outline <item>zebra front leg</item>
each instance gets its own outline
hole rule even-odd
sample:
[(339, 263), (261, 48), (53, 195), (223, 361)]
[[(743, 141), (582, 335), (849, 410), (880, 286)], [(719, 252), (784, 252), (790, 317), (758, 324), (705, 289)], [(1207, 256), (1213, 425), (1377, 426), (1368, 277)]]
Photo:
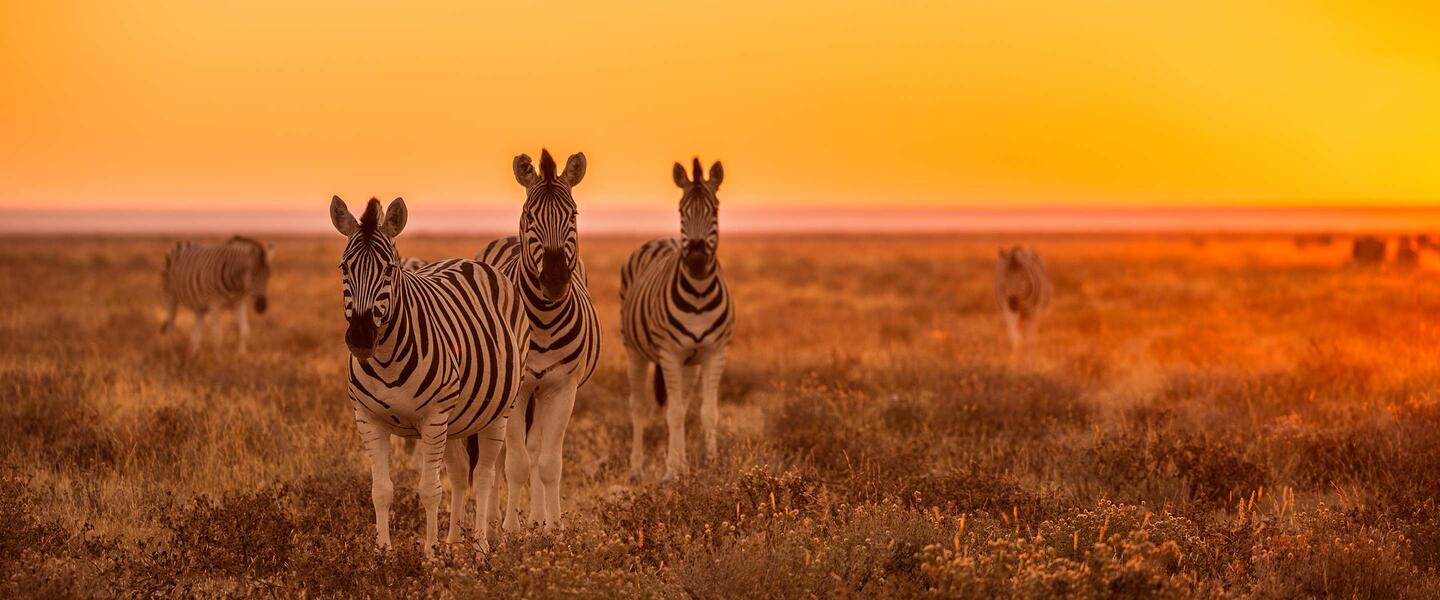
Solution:
[(1006, 310), (1003, 315), (1008, 337), (1010, 342), (1010, 360), (1013, 364), (1020, 356), (1022, 341), (1018, 313), (1013, 312)]
[(526, 447), (526, 435), (525, 412), (531, 399), (532, 386), (524, 385), (521, 390), (511, 410), (505, 429), (505, 477), (508, 491), (506, 509), (501, 529), (507, 532), (517, 531), (520, 525), (519, 512), (522, 492), (527, 486), (530, 467), (528, 451)]
[(708, 353), (702, 361), (702, 368), (700, 393), (701, 401), (700, 412), (702, 428), (704, 432), (706, 458), (707, 462), (714, 462), (718, 453), (718, 396), (719, 386), (726, 362), (725, 348), (721, 346)]
[(222, 312), (217, 310), (209, 321), (211, 327), (212, 353), (219, 355), (223, 349), (224, 339), (224, 334)]
[(650, 364), (644, 356), (626, 344), (629, 363), (628, 377), (629, 381), (629, 413), (632, 425), (630, 464), (630, 477), (637, 481), (642, 477), (644, 459), (644, 434), (646, 425), (654, 409), (653, 400), (648, 399), (645, 389), (646, 377)]
[(166, 301), (166, 317), (161, 328), (161, 334), (166, 333), (173, 329), (178, 310), (178, 301), (173, 297), (167, 296)]
[(525, 425), (525, 445), (529, 468), (527, 479), (529, 486), (528, 516), (532, 525), (540, 525), (546, 521), (544, 495), (544, 487), (540, 477), (539, 460), (542, 439), (546, 432), (544, 426), (537, 418), (543, 398), (551, 391), (537, 390), (531, 401), (529, 423)]
[(496, 485), (496, 476), (500, 452), (504, 445), (507, 431), (506, 423), (502, 420), (477, 433), (478, 448), (477, 461), (472, 472), (473, 493), (476, 503), (475, 534), (477, 547), (482, 552), (489, 551), (488, 531), (491, 512), (490, 500)]
[[(543, 490), (545, 525), (546, 529), (553, 529), (562, 525), (562, 516), (560, 490), (563, 471), (563, 450), (565, 433), (573, 410), (579, 381), (573, 376), (559, 384), (554, 393), (536, 406), (535, 420), (543, 431), (537, 460), (539, 477)], [(532, 482), (532, 495), (534, 490)]]
[(683, 395), (682, 379), (683, 375), (681, 361), (672, 357), (662, 357), (662, 366), (656, 367), (660, 370), (667, 397), (665, 409), (667, 428), (667, 453), (664, 480), (673, 480), (685, 474), (687, 467), (686, 454), (685, 421), (688, 402)]
[(200, 310), (194, 311), (195, 319), (191, 332), (189, 350), (192, 354), (197, 353), (200, 349), (205, 329), (208, 325), (208, 311)]
[(449, 528), (446, 540), (446, 544), (455, 544), (461, 541), (462, 532), (461, 523), (470, 489), (470, 477), (469, 458), (465, 448), (465, 437), (448, 439), (445, 445), (445, 468), (450, 481), (451, 493)]
[(438, 536), (438, 512), (442, 491), (440, 479), (442, 457), (447, 439), (448, 413), (436, 411), (420, 429), (421, 438), (419, 444), (421, 456), (419, 491), (419, 497), (426, 521), (424, 537), (422, 544), (426, 557), (433, 557), (433, 547)]
[(389, 464), (390, 454), (390, 434), (371, 422), (369, 415), (357, 409), (356, 414), (357, 429), (362, 442), (367, 449), (371, 460), (372, 482), (372, 500), (375, 513), (377, 537), (377, 545), (381, 548), (388, 548), (391, 544), (389, 532), (389, 511), (393, 497), (393, 483), (390, 476)]
[(248, 320), (247, 308), (245, 302), (241, 302), (236, 305), (234, 316), (237, 330), (238, 344), (238, 349), (241, 354), (247, 353), (247, 344), (250, 331)]

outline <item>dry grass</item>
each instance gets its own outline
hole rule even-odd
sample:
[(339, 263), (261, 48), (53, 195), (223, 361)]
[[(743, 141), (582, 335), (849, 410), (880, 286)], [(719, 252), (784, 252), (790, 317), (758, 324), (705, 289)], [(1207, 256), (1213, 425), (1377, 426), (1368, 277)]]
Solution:
[[(455, 595), (651, 597), (800, 597), (836, 595), (1082, 597), (1256, 596), (1429, 597), (1440, 591), (1440, 398), (1436, 394), (1440, 284), (1430, 271), (1378, 272), (1342, 268), (1344, 247), (1298, 250), (1287, 240), (1044, 239), (1034, 240), (1056, 277), (1056, 300), (1039, 347), (1023, 365), (1007, 365), (1002, 328), (989, 291), (996, 239), (729, 238), (722, 251), (740, 323), (723, 389), (721, 457), (677, 485), (624, 480), (628, 428), (616, 304), (617, 268), (636, 240), (587, 239), (584, 248), (607, 336), (603, 364), (582, 395), (568, 436), (566, 486), (571, 526), (560, 534), (529, 533), (504, 539), (481, 561), (458, 548), (426, 563), (414, 544), (420, 529), (413, 468), (400, 471), (391, 552), (374, 551), (368, 473), (345, 403), (337, 238), (281, 239), (268, 316), (256, 320), (253, 353), (185, 355), (183, 336), (161, 337), (158, 272), (167, 239), (8, 239), (0, 248), (0, 596), (111, 595)], [(482, 239), (401, 238), (402, 251), (425, 258), (472, 254)], [(654, 467), (664, 435), (656, 426), (649, 437)]]

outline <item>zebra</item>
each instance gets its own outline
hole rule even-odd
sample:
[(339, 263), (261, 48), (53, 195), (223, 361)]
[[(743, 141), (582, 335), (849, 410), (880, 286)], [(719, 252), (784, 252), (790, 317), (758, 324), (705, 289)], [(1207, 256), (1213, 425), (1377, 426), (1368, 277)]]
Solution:
[(492, 266), (470, 260), (442, 260), (417, 273), (401, 269), (393, 240), (404, 228), (408, 215), (403, 199), (396, 198), (382, 213), (381, 203), (372, 197), (358, 223), (339, 196), (331, 198), (330, 216), (335, 229), (348, 238), (340, 265), (343, 281), (344, 314), (349, 324), (344, 337), (349, 350), (348, 391), (359, 435), (371, 458), (372, 490), (378, 545), (389, 547), (389, 509), (393, 494), (390, 470), (391, 435), (420, 438), (421, 460), (419, 495), (426, 518), (424, 549), (429, 556), (437, 535), (441, 458), (443, 453), (452, 488), (448, 543), (457, 543), (468, 489), (476, 494), (476, 545), (486, 550), (490, 506), (479, 491), (493, 487), (493, 467), (503, 442), (503, 433), (520, 385), (530, 329), (514, 284)]
[[(172, 330), (180, 305), (190, 309), (195, 316), (195, 323), (191, 331), (190, 351), (198, 351), (212, 309), (232, 310), (239, 337), (238, 350), (245, 353), (250, 330), (246, 302), (248, 298), (257, 314), (264, 314), (268, 306), (268, 283), (274, 246), (247, 237), (235, 236), (222, 244), (205, 244), (186, 241), (179, 242), (166, 254), (162, 277), (162, 286), (165, 298), (166, 317), (161, 328), (162, 333)], [(220, 321), (218, 313), (213, 323), (215, 338), (220, 336)]]
[[(578, 251), (577, 212), (571, 189), (584, 178), (587, 163), (583, 152), (570, 156), (563, 172), (556, 173), (556, 163), (546, 149), (542, 149), (538, 175), (528, 154), (515, 157), (512, 166), (517, 182), (527, 190), (519, 224), (519, 235), (494, 240), (478, 253), (475, 259), (495, 266), (518, 285), (531, 326), (530, 348), (515, 418), (508, 426), (504, 456), (509, 501), (503, 526), (508, 531), (518, 527), (519, 492), (527, 481), (530, 485), (529, 519), (550, 529), (561, 524), (560, 485), (563, 467), (563, 441), (578, 390), (594, 373), (600, 353), (600, 329), (594, 305), (588, 291), (586, 269)], [(523, 409), (524, 419), (517, 418)]]
[(1025, 342), (1033, 340), (1039, 320), (1048, 309), (1052, 295), (1052, 286), (1041, 258), (1033, 250), (1018, 246), (1007, 249), (1002, 247), (998, 251), (999, 261), (996, 272), (995, 287), (996, 297), (1004, 319), (1011, 344), (1011, 358), (1017, 358)]
[(401, 259), (400, 265), (402, 269), (410, 271), (419, 271), (431, 263), (427, 261), (414, 257), (406, 257)]
[(716, 193), (724, 177), (720, 161), (711, 165), (708, 181), (703, 177), (699, 158), (693, 160), (693, 180), (679, 162), (673, 166), (673, 182), (684, 191), (679, 204), (682, 237), (653, 239), (632, 252), (621, 272), (621, 325), (629, 361), (629, 405), (632, 424), (631, 477), (639, 479), (643, 465), (643, 430), (653, 410), (645, 397), (645, 380), (650, 364), (655, 364), (653, 383), (656, 403), (665, 408), (669, 436), (664, 479), (669, 480), (684, 474), (687, 469), (684, 427), (688, 401), (699, 391), (701, 420), (707, 458), (713, 459), (717, 451), (718, 390), (734, 325), (731, 298), (718, 261), (718, 201)]

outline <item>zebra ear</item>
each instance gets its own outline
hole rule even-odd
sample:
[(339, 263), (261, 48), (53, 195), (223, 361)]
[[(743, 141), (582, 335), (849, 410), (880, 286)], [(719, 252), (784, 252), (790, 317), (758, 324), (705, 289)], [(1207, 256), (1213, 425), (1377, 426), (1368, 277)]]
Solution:
[(718, 190), (724, 177), (724, 172), (721, 162), (717, 161), (710, 167), (708, 178), (708, 182), (711, 186), (713, 190)]
[(350, 212), (342, 199), (337, 195), (332, 197), (330, 209), (330, 214), (332, 223), (338, 232), (347, 237), (353, 235), (359, 228), (358, 223)]
[(264, 247), (264, 254), (266, 258), (267, 262), (274, 259), (273, 258), (275, 254), (276, 247), (273, 242), (267, 242)]
[(526, 154), (522, 154), (515, 157), (513, 161), (513, 169), (517, 182), (528, 189), (538, 178), (530, 157)]
[(399, 235), (404, 229), (408, 219), (408, 212), (403, 198), (398, 197), (391, 202), (386, 211), (385, 218), (382, 227), (382, 231), (388, 236), (393, 238)]
[(566, 166), (559, 178), (572, 188), (580, 183), (586, 172), (587, 162), (584, 154), (582, 152), (571, 155), (568, 159)]
[(998, 257), (1002, 260), (1007, 260), (1009, 255), (1008, 250), (1002, 246), (997, 248), (997, 253)]
[(689, 187), (690, 183), (687, 173), (682, 163), (676, 162), (673, 169), (673, 178), (676, 185), (682, 189)]

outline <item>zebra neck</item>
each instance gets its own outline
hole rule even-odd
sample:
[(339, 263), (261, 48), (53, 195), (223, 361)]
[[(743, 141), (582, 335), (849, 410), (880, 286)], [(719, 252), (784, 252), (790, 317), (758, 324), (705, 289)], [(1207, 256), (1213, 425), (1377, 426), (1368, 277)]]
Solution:
[(717, 260), (712, 262), (707, 274), (697, 277), (690, 274), (681, 261), (677, 260), (674, 267), (675, 275), (672, 281), (672, 288), (675, 288), (692, 297), (708, 297), (719, 289), (718, 283), (720, 276), (720, 266)]

